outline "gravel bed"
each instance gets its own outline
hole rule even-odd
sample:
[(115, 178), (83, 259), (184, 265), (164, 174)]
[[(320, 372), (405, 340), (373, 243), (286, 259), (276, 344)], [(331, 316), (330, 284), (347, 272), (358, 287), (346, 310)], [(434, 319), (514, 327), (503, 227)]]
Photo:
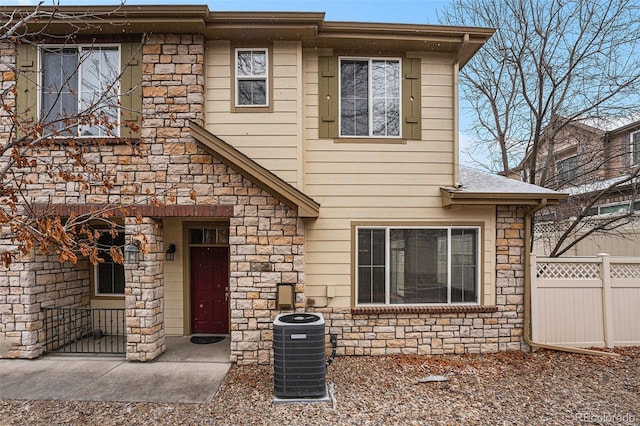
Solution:
[[(0, 401), (0, 425), (77, 424), (114, 425), (118, 424), (223, 425), (392, 425), (483, 424), (570, 425), (575, 424), (640, 425), (640, 347), (615, 349), (621, 356), (615, 358), (590, 356), (547, 351), (532, 353), (509, 352), (491, 355), (437, 356), (338, 357), (328, 369), (327, 378), (333, 398), (332, 403), (300, 403), (273, 405), (273, 371), (269, 366), (233, 366), (213, 401), (207, 404), (102, 403), (73, 401)], [(429, 375), (443, 375), (449, 379), (444, 382), (420, 383)]]

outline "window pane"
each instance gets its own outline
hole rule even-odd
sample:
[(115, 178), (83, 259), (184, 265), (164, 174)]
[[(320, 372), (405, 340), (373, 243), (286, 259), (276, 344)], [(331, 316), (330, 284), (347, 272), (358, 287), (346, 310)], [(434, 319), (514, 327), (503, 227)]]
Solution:
[(112, 263), (111, 262), (107, 263), (102, 263), (98, 265), (98, 294), (112, 294), (113, 292), (112, 284), (113, 280), (113, 274)]
[(217, 243), (220, 244), (228, 244), (229, 240), (229, 228), (225, 226), (225, 227), (218, 228), (217, 239)]
[(341, 135), (350, 136), (365, 136), (369, 135), (369, 120), (368, 111), (369, 107), (368, 74), (369, 61), (347, 60), (342, 60), (340, 65), (341, 69)]
[(633, 160), (633, 164), (637, 164), (640, 163), (640, 132), (636, 132), (632, 134), (632, 144)]
[(372, 238), (372, 234), (373, 230), (360, 229), (358, 232), (358, 264), (361, 266), (368, 266), (372, 265), (372, 245), (373, 247)]
[(80, 70), (82, 78), (81, 87), (81, 106), (83, 113), (87, 114), (88, 122), (83, 124), (81, 134), (85, 136), (106, 136), (112, 134), (109, 130), (113, 128), (118, 119), (119, 110), (118, 106), (119, 92), (119, 84), (118, 80), (119, 70), (119, 51), (117, 47), (99, 47), (82, 50)]
[(451, 303), (468, 302), (477, 302), (477, 284), (478, 270), (477, 247), (477, 230), (473, 229), (453, 229), (451, 232), (451, 267), (452, 274), (451, 287)]
[(192, 244), (202, 244), (203, 242), (203, 234), (202, 229), (190, 229), (189, 232), (189, 243)]
[(381, 60), (383, 61), (372, 61), (372, 96), (373, 108), (372, 112), (373, 130), (372, 128), (373, 135), (380, 136), (399, 136), (399, 126), (400, 86), (399, 82), (400, 70), (400, 66), (399, 61)]
[(111, 246), (124, 247), (124, 233), (120, 232), (116, 234), (115, 238), (111, 236), (110, 232), (103, 232), (98, 239), (99, 257), (105, 261), (97, 265), (96, 272), (97, 288), (98, 294), (124, 294), (125, 283), (124, 272), (124, 265), (115, 262), (110, 255)]
[(266, 61), (266, 51), (238, 51), (237, 58), (237, 66), (236, 71), (238, 76), (266, 76), (267, 72)]
[(125, 284), (124, 265), (120, 264), (114, 264), (114, 283), (113, 285), (115, 294), (125, 294)]
[(238, 105), (266, 105), (266, 80), (238, 80)]
[(217, 243), (217, 239), (216, 230), (215, 228), (206, 228), (208, 229), (203, 229), (204, 236), (203, 243), (206, 244), (210, 244), (212, 245)]
[(390, 264), (391, 287), (400, 290), (391, 295), (391, 303), (447, 303), (447, 289), (448, 277), (446, 260), (447, 246), (447, 230), (441, 229), (391, 229), (390, 234), (390, 240), (391, 250), (399, 260)]
[(358, 303), (385, 303), (385, 229), (358, 229)]
[(625, 202), (621, 203), (604, 206), (599, 207), (599, 213), (602, 214), (620, 213), (624, 213), (628, 212), (629, 206), (629, 202)]
[[(54, 48), (41, 50), (42, 69), (41, 118), (46, 127), (60, 131), (68, 125), (64, 118), (73, 118), (77, 116), (78, 103), (77, 98), (78, 77), (77, 73), (78, 59), (77, 49), (63, 48)], [(71, 130), (66, 134), (73, 134), (76, 130)]]

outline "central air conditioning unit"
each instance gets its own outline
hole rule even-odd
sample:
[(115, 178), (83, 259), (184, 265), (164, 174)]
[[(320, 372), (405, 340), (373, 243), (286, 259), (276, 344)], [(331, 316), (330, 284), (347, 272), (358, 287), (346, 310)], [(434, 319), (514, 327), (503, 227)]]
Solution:
[(326, 393), (325, 327), (325, 322), (321, 313), (295, 313), (291, 314), (277, 314), (273, 326), (274, 374), (275, 396), (279, 398), (311, 398), (324, 397)]

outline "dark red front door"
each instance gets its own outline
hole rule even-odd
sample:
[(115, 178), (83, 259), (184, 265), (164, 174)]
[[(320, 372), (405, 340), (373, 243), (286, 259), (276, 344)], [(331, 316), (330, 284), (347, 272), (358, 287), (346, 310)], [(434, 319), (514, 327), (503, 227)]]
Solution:
[(191, 333), (215, 333), (228, 334), (228, 308), (227, 293), (229, 284), (228, 271), (228, 247), (190, 247), (191, 289)]

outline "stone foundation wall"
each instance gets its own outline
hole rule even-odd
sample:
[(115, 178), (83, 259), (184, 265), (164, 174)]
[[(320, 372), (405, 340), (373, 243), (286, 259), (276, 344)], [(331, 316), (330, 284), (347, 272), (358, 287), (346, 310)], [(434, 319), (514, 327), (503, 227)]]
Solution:
[(89, 262), (83, 259), (76, 264), (58, 262), (56, 256), (36, 256), (21, 262), (14, 262), (8, 270), (4, 269), (0, 275), (0, 358), (34, 358), (40, 356), (45, 350), (44, 314), (41, 308), (86, 307), (90, 304), (90, 281)]
[(427, 355), (477, 353), (489, 353), (501, 351), (521, 349), (520, 335), (521, 330), (505, 327), (501, 312), (471, 313), (369, 313), (363, 314), (353, 313), (351, 308), (315, 308), (312, 312), (321, 312), (325, 318), (327, 334), (338, 334), (338, 355), (385, 355), (408, 354)]

